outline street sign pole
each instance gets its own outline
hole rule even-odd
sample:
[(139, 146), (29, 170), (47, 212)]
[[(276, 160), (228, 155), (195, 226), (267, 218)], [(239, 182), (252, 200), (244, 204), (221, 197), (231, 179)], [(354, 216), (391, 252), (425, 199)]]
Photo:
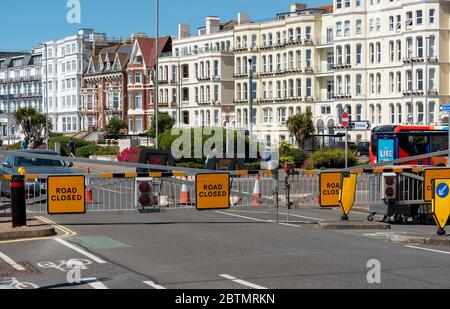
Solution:
[(348, 136), (350, 121), (350, 115), (346, 112), (345, 111), (342, 115), (342, 124), (345, 129), (345, 169), (349, 168), (348, 167)]
[(345, 169), (349, 168), (348, 167), (348, 127), (346, 128), (345, 145)]

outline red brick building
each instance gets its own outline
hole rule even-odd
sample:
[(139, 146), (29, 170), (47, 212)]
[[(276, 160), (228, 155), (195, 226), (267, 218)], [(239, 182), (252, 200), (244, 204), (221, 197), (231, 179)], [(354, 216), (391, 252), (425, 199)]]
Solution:
[[(155, 112), (154, 99), (154, 80), (156, 60), (156, 39), (143, 37), (139, 37), (134, 40), (131, 53), (130, 60), (127, 67), (128, 84), (127, 82), (128, 100), (127, 122), (130, 134), (142, 133), (148, 130)], [(162, 37), (159, 40), (158, 56), (159, 54), (171, 51), (171, 37)]]
[(132, 46), (131, 39), (127, 42), (119, 43), (115, 46), (104, 48), (92, 56), (89, 62), (88, 68), (83, 77), (82, 96), (82, 104), (80, 112), (81, 116), (81, 131), (90, 131), (95, 130), (104, 131), (107, 125), (112, 118), (126, 120), (128, 108), (127, 83), (127, 65), (130, 58)]

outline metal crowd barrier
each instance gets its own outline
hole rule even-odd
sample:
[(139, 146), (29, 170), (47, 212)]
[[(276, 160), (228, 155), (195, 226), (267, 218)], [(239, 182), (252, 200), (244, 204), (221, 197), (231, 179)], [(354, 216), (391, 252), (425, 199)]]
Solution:
[[(105, 213), (110, 212), (114, 213), (168, 209), (190, 209), (196, 206), (195, 177), (185, 172), (153, 172), (151, 173), (112, 173), (84, 174), (86, 187), (86, 213)], [(278, 184), (276, 174), (271, 171), (231, 171), (230, 176), (230, 207), (274, 207), (277, 203)], [(26, 180), (25, 185), (27, 210), (28, 214), (41, 214), (47, 212), (47, 202), (46, 189), (47, 177), (52, 175), (25, 175)], [(6, 193), (1, 196), (1, 204), (5, 213), (10, 211), (9, 190), (9, 176), (0, 176), (1, 182), (0, 191)], [(255, 193), (256, 181), (259, 181), (259, 192)]]

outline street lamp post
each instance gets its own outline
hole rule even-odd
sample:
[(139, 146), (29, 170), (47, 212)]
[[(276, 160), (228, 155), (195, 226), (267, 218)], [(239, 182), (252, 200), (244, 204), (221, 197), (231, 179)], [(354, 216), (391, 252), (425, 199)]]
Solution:
[(248, 121), (249, 135), (251, 139), (253, 135), (253, 68), (252, 63), (253, 61), (251, 57), (249, 60), (248, 58), (249, 66), (249, 72), (248, 77), (249, 81), (248, 90), (248, 102), (249, 106), (248, 117)]
[(429, 50), (428, 52), (429, 46), (429, 37), (426, 37), (425, 46), (425, 93), (425, 107), (424, 112), (425, 110), (424, 118), (425, 116), (424, 123), (426, 127), (429, 123), (428, 106), (428, 94), (429, 90), (428, 71), (428, 64)]
[(46, 117), (45, 130), (45, 140), (46, 148), (48, 151), (49, 147), (49, 135), (48, 106), (48, 58), (47, 45), (48, 44), (44, 43), (45, 49), (45, 97), (45, 113)]
[(159, 93), (158, 81), (159, 75), (159, 0), (156, 0), (156, 41), (155, 46), (156, 50), (155, 55), (156, 59), (155, 78), (155, 111), (155, 128), (156, 138), (155, 143), (156, 149), (159, 149), (159, 140), (158, 133), (159, 135), (158, 122), (158, 115)]

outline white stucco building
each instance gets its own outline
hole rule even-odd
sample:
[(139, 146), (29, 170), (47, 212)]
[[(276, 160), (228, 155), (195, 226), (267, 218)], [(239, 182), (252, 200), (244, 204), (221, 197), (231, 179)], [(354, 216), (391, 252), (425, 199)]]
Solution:
[(43, 88), (47, 82), (45, 74), (45, 67), (47, 68), (48, 78), (48, 106), (49, 118), (52, 122), (53, 126), (53, 131), (64, 133), (74, 133), (81, 129), (80, 117), (81, 99), (82, 75), (85, 72), (92, 54), (93, 46), (93, 42), (97, 40), (106, 41), (106, 35), (101, 33), (95, 33), (90, 29), (82, 29), (75, 34), (61, 39), (44, 42), (42, 45), (47, 45), (47, 55), (43, 55)]
[(233, 99), (234, 89), (233, 68), (234, 64), (233, 47), (233, 29), (237, 23), (236, 21), (221, 23), (219, 17), (206, 17), (206, 26), (198, 29), (197, 34), (191, 37), (189, 25), (179, 25), (178, 38), (172, 40), (172, 52), (161, 56), (159, 63), (159, 104), (161, 111), (168, 111), (176, 120), (180, 116), (182, 126), (186, 127), (199, 126), (230, 126), (233, 121), (234, 108)]
[(17, 53), (13, 54), (7, 53), (0, 53), (0, 139), (6, 144), (11, 144), (21, 139), (21, 130), (12, 114), (20, 108), (31, 107), (42, 113), (44, 109), (43, 104), (42, 69), (42, 49), (36, 48), (28, 53)]

